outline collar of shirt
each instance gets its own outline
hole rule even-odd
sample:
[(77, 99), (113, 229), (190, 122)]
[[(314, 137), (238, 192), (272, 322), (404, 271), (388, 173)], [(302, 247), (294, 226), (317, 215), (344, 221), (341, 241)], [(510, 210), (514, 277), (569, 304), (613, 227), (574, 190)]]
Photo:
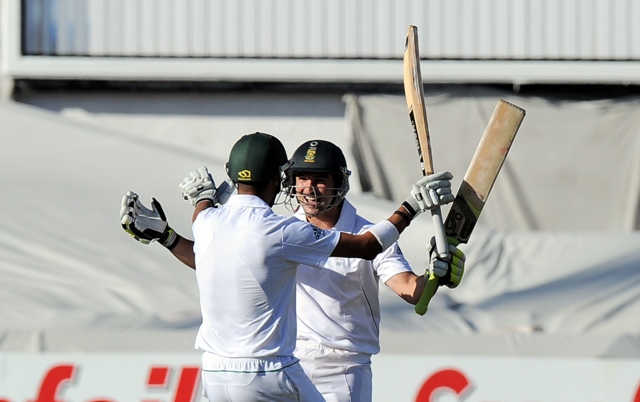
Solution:
[(254, 195), (242, 194), (233, 194), (225, 204), (225, 206), (238, 206), (258, 208), (270, 208), (268, 204), (264, 200), (259, 197)]
[[(340, 215), (338, 221), (334, 227), (337, 231), (349, 233), (352, 233), (354, 229), (356, 218), (356, 210), (354, 206), (346, 199), (344, 199)], [(302, 207), (301, 206), (295, 214), (297, 218), (303, 221), (306, 221), (306, 216)]]

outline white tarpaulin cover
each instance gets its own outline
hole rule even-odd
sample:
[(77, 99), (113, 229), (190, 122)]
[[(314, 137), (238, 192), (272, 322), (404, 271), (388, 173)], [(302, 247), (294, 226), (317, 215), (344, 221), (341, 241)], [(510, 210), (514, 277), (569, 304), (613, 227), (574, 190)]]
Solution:
[[(448, 170), (455, 174), (454, 187), (460, 183), (498, 100), (502, 98), (525, 109), (526, 115), (483, 213), (482, 222), (496, 228), (526, 230), (581, 230), (628, 231), (640, 229), (638, 214), (640, 206), (640, 97), (601, 101), (553, 101), (540, 98), (522, 97), (480, 89), (450, 90), (431, 94), (425, 98), (435, 171)], [(411, 131), (406, 103), (404, 96), (371, 96), (347, 97), (348, 110), (364, 163), (365, 172), (360, 171), (360, 177), (369, 177), (374, 194), (398, 200), (404, 199), (407, 187), (421, 175), (413, 136), (403, 134)]]
[[(578, 356), (640, 357), (640, 233), (635, 233), (638, 195), (639, 101), (554, 103), (540, 99), (508, 98), (528, 110), (526, 119), (471, 242), (463, 248), (468, 255), (466, 276), (458, 290), (440, 289), (425, 317), (387, 290), (382, 290), (382, 351), (403, 353), (536, 354)], [(153, 195), (161, 201), (173, 227), (189, 238), (191, 207), (179, 198), (178, 184), (187, 172), (207, 163), (215, 178), (224, 178), (223, 159), (143, 139), (16, 103), (0, 103), (2, 208), (0, 229), (0, 351), (190, 351), (200, 319), (195, 275), (158, 245), (143, 246), (129, 238), (120, 228), (118, 217), (120, 199), (127, 190), (136, 190), (146, 203)], [(375, 155), (393, 195), (400, 199), (420, 172), (402, 97), (357, 97), (364, 128), (358, 135), (371, 145), (359, 153), (366, 158)], [(427, 99), (436, 170), (452, 170), (459, 183), (498, 97), (490, 94), (477, 99), (463, 94), (443, 94)], [(419, 217), (401, 238), (402, 249), (418, 274), (425, 270), (425, 243), (432, 234), (430, 218)], [(355, 192), (350, 198), (362, 214), (373, 221), (387, 217), (398, 203)], [(353, 115), (348, 107), (348, 124)]]

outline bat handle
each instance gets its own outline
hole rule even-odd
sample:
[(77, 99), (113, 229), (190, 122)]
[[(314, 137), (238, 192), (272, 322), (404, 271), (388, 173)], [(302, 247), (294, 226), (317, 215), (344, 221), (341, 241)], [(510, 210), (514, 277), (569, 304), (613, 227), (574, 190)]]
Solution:
[(442, 215), (440, 207), (437, 207), (431, 210), (432, 217), (434, 228), (436, 247), (438, 254), (441, 258), (445, 259), (449, 257), (449, 249), (447, 239), (445, 232)]
[(429, 303), (431, 299), (437, 291), (439, 280), (439, 278), (435, 276), (433, 272), (431, 272), (427, 281), (427, 283), (419, 301), (418, 302), (415, 307), (415, 312), (419, 315), (423, 316), (427, 311)]
[[(431, 210), (435, 234), (436, 248), (440, 257), (447, 258), (449, 254), (448, 248), (448, 244), (446, 236), (440, 207), (438, 207)], [(421, 316), (425, 314), (428, 308), (428, 304), (436, 292), (438, 287), (439, 278), (435, 276), (432, 271), (427, 281), (427, 284), (419, 301), (415, 307), (415, 312)]]

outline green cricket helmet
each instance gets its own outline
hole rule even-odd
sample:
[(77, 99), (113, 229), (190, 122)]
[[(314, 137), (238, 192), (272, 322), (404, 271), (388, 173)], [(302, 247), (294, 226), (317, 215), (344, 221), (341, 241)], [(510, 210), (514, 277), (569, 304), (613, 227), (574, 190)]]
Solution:
[(349, 190), (349, 176), (351, 173), (347, 168), (346, 159), (341, 149), (333, 143), (323, 140), (311, 140), (305, 142), (297, 148), (284, 171), (285, 179), (283, 185), (290, 199), (295, 198), (296, 188), (296, 176), (304, 172), (317, 173), (329, 173), (333, 175), (334, 179), (336, 192), (334, 198), (330, 204), (325, 206), (319, 213), (330, 209), (340, 204), (345, 197)]
[(255, 184), (267, 182), (276, 175), (280, 178), (281, 171), (281, 167), (286, 164), (288, 160), (284, 146), (277, 138), (269, 134), (257, 132), (245, 135), (238, 140), (231, 150), (227, 164), (227, 173), (230, 179), (236, 183)]

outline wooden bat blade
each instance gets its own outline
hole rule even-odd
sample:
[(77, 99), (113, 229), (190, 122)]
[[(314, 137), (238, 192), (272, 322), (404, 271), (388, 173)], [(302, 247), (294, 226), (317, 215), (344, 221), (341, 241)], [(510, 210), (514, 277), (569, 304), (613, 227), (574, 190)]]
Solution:
[[(417, 27), (410, 25), (408, 29), (405, 45), (404, 60), (404, 86), (406, 99), (420, 161), (420, 165), (424, 176), (434, 173), (433, 163), (431, 153), (431, 145), (427, 120), (426, 108), (424, 102), (424, 92), (420, 64)], [(448, 246), (440, 207), (435, 207), (431, 212), (438, 255), (446, 259), (449, 254)], [(427, 287), (420, 300), (415, 307), (415, 311), (420, 315), (424, 315), (427, 310), (429, 301), (438, 287), (439, 279), (432, 274), (428, 280)]]
[[(525, 115), (525, 111), (517, 106), (500, 99), (497, 105), (473, 157), (445, 222), (445, 227), (448, 243), (456, 245), (467, 242), (477, 222), (491, 190), (510, 148)], [(437, 288), (430, 276), (426, 287), (415, 310), (420, 315), (426, 313), (428, 305)]]
[(420, 159), (420, 165), (424, 176), (434, 173), (431, 155), (431, 146), (429, 134), (426, 110), (424, 103), (424, 91), (421, 73), (420, 64), (418, 42), (418, 34), (417, 27), (410, 25), (407, 32), (403, 62), (404, 72), (404, 86), (405, 96), (409, 112), (410, 120), (413, 128)]
[[(410, 25), (407, 32), (404, 56), (404, 82), (405, 96), (413, 129), (420, 162), (421, 169), (424, 176), (429, 175), (434, 173), (430, 138), (427, 120), (426, 108), (424, 102), (424, 91), (421, 73), (418, 42), (418, 32), (417, 27)], [(446, 258), (448, 255), (448, 248), (441, 211), (439, 206), (430, 211), (431, 212), (435, 233), (437, 249), (439, 255)]]
[(502, 166), (511, 147), (512, 143), (525, 116), (525, 111), (519, 107), (501, 99), (496, 107), (468, 168), (445, 222), (445, 229), (448, 239), (455, 244), (467, 243), (476, 224)]

